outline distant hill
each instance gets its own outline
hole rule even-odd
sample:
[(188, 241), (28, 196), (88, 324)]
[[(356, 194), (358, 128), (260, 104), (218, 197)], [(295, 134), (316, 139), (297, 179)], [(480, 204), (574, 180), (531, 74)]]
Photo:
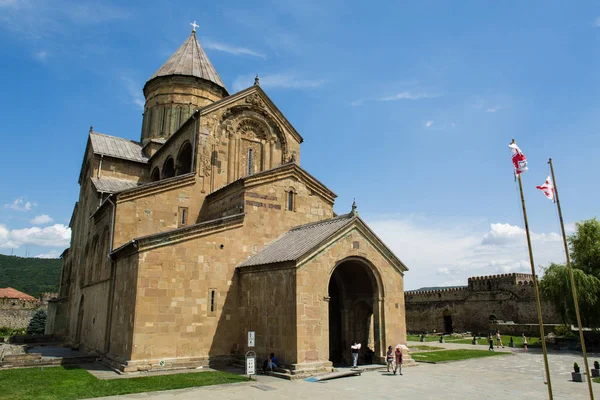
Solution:
[(58, 292), (60, 279), (62, 260), (58, 259), (25, 258), (21, 257), (2, 255), (0, 253), (0, 288), (11, 287), (37, 298), (41, 292)]

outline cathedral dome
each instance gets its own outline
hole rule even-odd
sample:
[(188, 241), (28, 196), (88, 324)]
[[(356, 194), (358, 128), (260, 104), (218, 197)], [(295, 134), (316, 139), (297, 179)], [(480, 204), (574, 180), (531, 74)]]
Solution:
[(224, 84), (197, 39), (194, 30), (188, 38), (177, 50), (151, 77), (148, 82), (152, 81), (154, 78), (177, 75), (196, 77), (213, 83), (227, 92)]
[(178, 130), (181, 125), (198, 109), (229, 96), (227, 89), (197, 39), (194, 24), (194, 28), (188, 38), (164, 64), (154, 73), (146, 83), (143, 90), (146, 99), (142, 129), (141, 141), (146, 144), (149, 140), (159, 138), (166, 139)]

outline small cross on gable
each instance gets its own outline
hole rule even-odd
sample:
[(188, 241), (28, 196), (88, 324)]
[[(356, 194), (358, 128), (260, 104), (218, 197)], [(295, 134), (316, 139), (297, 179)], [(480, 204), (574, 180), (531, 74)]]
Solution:
[(196, 28), (200, 26), (196, 23), (195, 19), (192, 24), (191, 22), (190, 25), (193, 27), (192, 32), (196, 32)]

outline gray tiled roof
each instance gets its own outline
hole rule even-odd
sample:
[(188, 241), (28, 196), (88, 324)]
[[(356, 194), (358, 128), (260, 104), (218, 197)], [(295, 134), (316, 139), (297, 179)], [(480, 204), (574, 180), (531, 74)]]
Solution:
[(133, 161), (147, 163), (148, 159), (144, 154), (140, 143), (130, 140), (98, 133), (93, 131), (90, 136), (92, 147), (94, 153)]
[(256, 254), (240, 264), (240, 267), (268, 264), (296, 260), (317, 246), (330, 236), (348, 224), (353, 220), (354, 214), (350, 213), (333, 218), (292, 228), (276, 241), (272, 243)]
[(224, 84), (199, 43), (194, 32), (190, 36), (179, 48), (161, 67), (149, 80), (160, 76), (179, 75), (193, 76), (210, 81), (226, 89)]
[(114, 193), (129, 189), (138, 186), (138, 183), (134, 181), (102, 176), (98, 178), (91, 178), (93, 184), (98, 192), (109, 193)]

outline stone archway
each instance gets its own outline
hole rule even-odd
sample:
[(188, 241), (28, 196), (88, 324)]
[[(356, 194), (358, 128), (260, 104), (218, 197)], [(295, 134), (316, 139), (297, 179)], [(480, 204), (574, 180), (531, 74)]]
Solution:
[(351, 257), (338, 263), (331, 274), (328, 287), (329, 301), (329, 359), (335, 366), (350, 365), (351, 361), (350, 347), (354, 341), (361, 343), (362, 347), (359, 356), (359, 364), (364, 362), (368, 347), (375, 350), (375, 356), (380, 355), (381, 347), (379, 328), (383, 325), (379, 323), (381, 317), (379, 311), (379, 299), (381, 295), (381, 286), (372, 268), (367, 261), (360, 258)]

